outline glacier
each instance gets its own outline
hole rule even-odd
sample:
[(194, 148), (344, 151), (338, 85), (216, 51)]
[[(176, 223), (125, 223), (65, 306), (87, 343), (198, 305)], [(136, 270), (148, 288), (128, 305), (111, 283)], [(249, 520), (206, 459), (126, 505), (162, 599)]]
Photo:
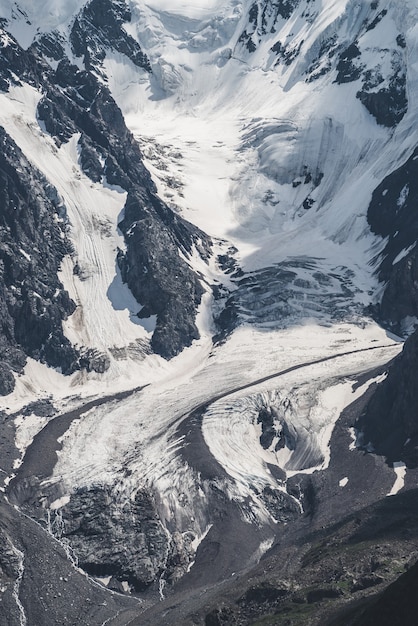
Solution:
[[(138, 146), (156, 193), (175, 217), (183, 218), (210, 239), (210, 255), (205, 255), (196, 235), (191, 250), (178, 246), (178, 254), (203, 289), (195, 320), (199, 335), (170, 360), (152, 351), (151, 341), (161, 315), (137, 316), (141, 306), (127, 285), (116, 257), (127, 252), (127, 235), (120, 230), (129, 191), (103, 174), (93, 181), (82, 168), (79, 130), (59, 145), (38, 115), (43, 90), (21, 78), (0, 93), (0, 123), (24, 154), (55, 188), (66, 210), (68, 238), (75, 252), (65, 256), (58, 276), (77, 308), (61, 325), (71, 345), (105, 356), (106, 370), (79, 369), (68, 375), (29, 356), (23, 372), (15, 375), (15, 390), (2, 399), (2, 409), (14, 419), (18, 456), (2, 487), (9, 499), (44, 526), (48, 523), (57, 539), (80, 556), (81, 568), (99, 582), (117, 579), (127, 595), (145, 600), (138, 613), (157, 603), (176, 583), (192, 586), (216, 584), (256, 565), (278, 540), (281, 530), (309, 511), (307, 491), (294, 485), (330, 468), (331, 439), (341, 414), (384, 378), (378, 371), (401, 352), (404, 338), (382, 326), (375, 314), (386, 287), (377, 274), (388, 239), (371, 230), (367, 214), (374, 190), (410, 158), (417, 144), (417, 110), (412, 104), (417, 91), (416, 20), (418, 9), (414, 1), (296, 0), (287, 2), (234, 0), (126, 1), (129, 17), (120, 30), (135, 41), (150, 64), (141, 66), (110, 41), (104, 51), (99, 18), (83, 59), (70, 44), (74, 20), (89, 3), (51, 0), (35, 8), (32, 2), (0, 1), (5, 30), (26, 50), (47, 34), (59, 41), (66, 59), (81, 70), (85, 67), (110, 92)], [(30, 451), (38, 450), (41, 431), (57, 458), (50, 475), (31, 473)], [(87, 510), (89, 497), (96, 507), (109, 508), (109, 524), (98, 550)], [(392, 465), (396, 473), (382, 471), (385, 495), (397, 495), (409, 477), (403, 465)], [(73, 411), (75, 416), (57, 442), (50, 423)], [(140, 536), (140, 548), (119, 565), (120, 546)], [(52, 415), (39, 416), (24, 409), (46, 399), (55, 407)], [(356, 481), (342, 468), (335, 483), (346, 494)], [(408, 260), (416, 248), (414, 244), (401, 247), (392, 265)], [(203, 574), (205, 546), (222, 546)], [(260, 414), (269, 411), (270, 433), (267, 446)], [(61, 62), (42, 52), (52, 72)], [(16, 602), (24, 620), (24, 608), (18, 596)]]

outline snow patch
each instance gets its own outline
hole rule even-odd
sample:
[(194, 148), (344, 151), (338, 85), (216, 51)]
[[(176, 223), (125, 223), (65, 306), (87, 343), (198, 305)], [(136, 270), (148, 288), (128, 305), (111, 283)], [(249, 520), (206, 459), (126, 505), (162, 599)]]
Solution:
[(400, 490), (404, 487), (405, 483), (406, 467), (405, 463), (401, 462), (393, 462), (393, 468), (396, 475), (396, 479), (390, 491), (386, 496), (391, 496), (395, 495), (400, 492)]
[(413, 243), (408, 247), (402, 250), (395, 258), (392, 263), (392, 266), (396, 264), (408, 255), (416, 246), (417, 241)]
[(61, 508), (66, 505), (70, 502), (70, 495), (66, 495), (62, 497), (58, 499), (57, 499), (50, 504), (50, 509), (55, 511)]

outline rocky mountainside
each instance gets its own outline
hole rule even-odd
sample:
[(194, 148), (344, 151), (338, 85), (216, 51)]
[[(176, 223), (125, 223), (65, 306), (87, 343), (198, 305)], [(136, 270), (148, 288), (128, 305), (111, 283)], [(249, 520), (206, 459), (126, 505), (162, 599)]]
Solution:
[[(36, 8), (30, 0), (0, 0), (0, 395), (0, 563), (1, 623), (21, 626), (163, 624), (374, 624), (385, 615), (413, 624), (412, 588), (416, 569), (418, 322), (416, 184), (417, 139), (416, 0), (242, 0), (169, 3), (164, 0), (48, 0)], [(403, 594), (403, 614), (396, 605), (397, 589)]]

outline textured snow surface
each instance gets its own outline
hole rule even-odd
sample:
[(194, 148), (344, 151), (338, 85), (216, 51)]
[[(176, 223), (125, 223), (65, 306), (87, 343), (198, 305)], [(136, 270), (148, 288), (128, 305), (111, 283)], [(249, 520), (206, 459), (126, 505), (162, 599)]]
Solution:
[[(118, 492), (127, 498), (141, 485), (150, 487), (160, 494), (162, 514), (167, 521), (192, 518), (195, 532), (202, 534), (205, 528), (205, 499), (198, 476), (182, 459), (180, 453), (182, 442), (176, 435), (178, 425), (193, 409), (217, 395), (266, 375), (318, 358), (352, 349), (390, 344), (386, 336), (374, 324), (362, 330), (354, 326), (327, 328), (308, 325), (302, 328), (267, 333), (246, 329), (239, 329), (227, 344), (217, 350), (211, 358), (199, 364), (199, 352), (195, 349), (195, 363), (188, 372), (158, 381), (124, 401), (93, 409), (74, 422), (64, 437), (53, 479), (62, 483), (64, 492), (69, 493), (78, 487), (118, 483)], [(254, 493), (253, 487), (278, 486), (267, 465), (284, 468), (289, 476), (301, 470), (310, 472), (326, 466), (329, 460), (329, 441), (335, 422), (343, 408), (364, 392), (365, 388), (352, 392), (353, 382), (343, 378), (384, 363), (399, 352), (400, 344), (341, 357), (332, 361), (306, 367), (213, 404), (203, 418), (203, 433), (210, 451), (226, 470), (231, 480), (223, 487), (233, 499), (253, 502), (255, 514), (264, 520), (268, 515)], [(271, 404), (278, 398), (288, 400), (294, 408), (293, 421), (299, 436), (298, 446), (293, 454), (286, 450), (275, 453), (261, 447), (254, 408), (266, 397)]]
[(19, 0), (15, 2), (11, 0), (0, 0), (0, 15), (8, 20), (8, 29), (12, 34), (24, 48), (28, 48), (39, 33), (46, 32), (58, 29), (66, 30), (74, 18), (76, 13), (87, 3), (86, 0), (42, 0), (42, 3), (35, 0)]

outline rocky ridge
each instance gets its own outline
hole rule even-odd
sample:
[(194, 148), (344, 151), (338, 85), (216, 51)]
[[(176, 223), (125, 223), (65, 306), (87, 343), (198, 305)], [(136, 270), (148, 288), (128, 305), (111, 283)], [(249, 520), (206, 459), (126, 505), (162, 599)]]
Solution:
[(0, 158), (0, 213), (1, 217), (0, 238), (1, 279), (0, 286), (0, 306), (2, 322), (2, 330), (0, 338), (0, 394), (5, 395), (14, 389), (14, 378), (12, 372), (20, 373), (25, 365), (27, 355), (45, 362), (54, 367), (60, 367), (63, 373), (71, 373), (78, 365), (79, 355), (62, 333), (62, 321), (74, 312), (75, 306), (56, 275), (64, 255), (72, 253), (72, 249), (66, 234), (66, 222), (65, 209), (56, 192), (40, 172), (36, 171), (10, 137), (0, 128), (1, 153)]
[[(155, 186), (143, 164), (141, 153), (108, 89), (97, 77), (94, 69), (105, 54), (106, 32), (118, 23), (120, 32), (115, 47), (149, 70), (145, 59), (120, 25), (130, 17), (123, 3), (110, 3), (104, 15), (92, 1), (86, 8), (78, 28), (84, 35), (87, 70), (81, 70), (65, 56), (59, 35), (42, 36), (28, 50), (24, 49), (4, 30), (0, 70), (2, 91), (7, 91), (10, 85), (29, 84), (44, 92), (37, 109), (38, 119), (59, 145), (68, 141), (74, 134), (79, 133), (80, 164), (84, 172), (95, 182), (106, 181), (129, 191), (121, 228), (125, 235), (126, 252), (119, 251), (118, 259), (123, 277), (142, 306), (140, 316), (157, 315), (157, 325), (152, 341), (153, 350), (167, 358), (174, 356), (199, 335), (194, 320), (203, 289), (198, 278), (179, 254), (179, 248), (187, 257), (195, 246), (206, 259), (210, 252), (210, 242), (207, 236), (170, 210), (156, 195)], [(98, 365), (90, 364), (91, 358), (84, 351), (83, 360), (62, 333), (61, 321), (76, 309), (56, 276), (65, 254), (74, 255), (66, 235), (65, 209), (55, 189), (38, 173), (3, 130), (2, 173), (2, 255), (3, 325), (0, 392), (4, 394), (10, 393), (14, 386), (12, 371), (21, 372), (27, 356), (42, 360), (68, 374), (80, 367), (106, 369), (106, 356)], [(54, 57), (60, 60), (54, 71), (45, 59)], [(86, 53), (93, 39), (97, 43), (95, 55)], [(37, 190), (35, 197), (27, 203), (34, 186)], [(81, 54), (81, 47), (74, 44), (75, 52)], [(16, 223), (16, 209), (22, 217)]]

